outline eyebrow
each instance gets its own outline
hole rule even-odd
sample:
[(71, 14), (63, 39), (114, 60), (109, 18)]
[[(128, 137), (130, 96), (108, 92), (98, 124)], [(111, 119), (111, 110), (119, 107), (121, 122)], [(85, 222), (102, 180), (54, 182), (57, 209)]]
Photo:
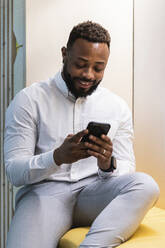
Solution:
[[(88, 62), (88, 60), (84, 58), (80, 57), (77, 57), (78, 59), (84, 61), (84, 62)], [(101, 61), (96, 61), (96, 64), (105, 64), (105, 62)]]

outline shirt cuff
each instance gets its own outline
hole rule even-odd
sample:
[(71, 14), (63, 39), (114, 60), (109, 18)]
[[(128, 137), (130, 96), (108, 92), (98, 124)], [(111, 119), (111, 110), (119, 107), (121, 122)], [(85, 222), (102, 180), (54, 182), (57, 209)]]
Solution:
[(41, 154), (42, 161), (44, 168), (52, 168), (59, 169), (59, 166), (55, 163), (53, 155), (54, 153), (54, 149), (50, 151), (45, 153)]
[(99, 167), (98, 170), (98, 174), (99, 178), (104, 179), (111, 177), (113, 173), (112, 171), (110, 172), (106, 172), (102, 171)]

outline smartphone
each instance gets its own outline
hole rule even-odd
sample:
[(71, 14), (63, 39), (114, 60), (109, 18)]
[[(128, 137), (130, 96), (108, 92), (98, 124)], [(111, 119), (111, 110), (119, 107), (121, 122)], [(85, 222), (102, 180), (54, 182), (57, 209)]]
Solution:
[(109, 131), (111, 126), (109, 126), (111, 125), (107, 123), (93, 122), (89, 122), (88, 127), (87, 125), (88, 132), (89, 130), (88, 134), (84, 135), (82, 138), (81, 142), (90, 142), (91, 144), (91, 140), (89, 138), (90, 135), (93, 135), (100, 138), (102, 134), (107, 135), (108, 131)]

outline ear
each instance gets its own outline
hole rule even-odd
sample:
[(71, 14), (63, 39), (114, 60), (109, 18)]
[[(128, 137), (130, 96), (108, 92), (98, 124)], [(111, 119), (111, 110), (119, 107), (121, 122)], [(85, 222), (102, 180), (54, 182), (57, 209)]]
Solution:
[(61, 49), (63, 61), (63, 64), (65, 62), (67, 55), (67, 51), (66, 47), (62, 47)]

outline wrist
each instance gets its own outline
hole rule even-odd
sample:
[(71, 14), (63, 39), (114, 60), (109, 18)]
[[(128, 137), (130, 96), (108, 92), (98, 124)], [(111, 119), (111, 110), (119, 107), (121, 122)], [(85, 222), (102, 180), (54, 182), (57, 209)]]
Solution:
[(60, 155), (59, 148), (58, 148), (54, 150), (53, 157), (55, 162), (57, 166), (60, 166), (62, 163), (60, 159)]
[(112, 156), (110, 161), (110, 165), (108, 169), (104, 169), (100, 168), (102, 170), (100, 171), (107, 172), (113, 172), (116, 168), (117, 167), (116, 163), (116, 159)]

